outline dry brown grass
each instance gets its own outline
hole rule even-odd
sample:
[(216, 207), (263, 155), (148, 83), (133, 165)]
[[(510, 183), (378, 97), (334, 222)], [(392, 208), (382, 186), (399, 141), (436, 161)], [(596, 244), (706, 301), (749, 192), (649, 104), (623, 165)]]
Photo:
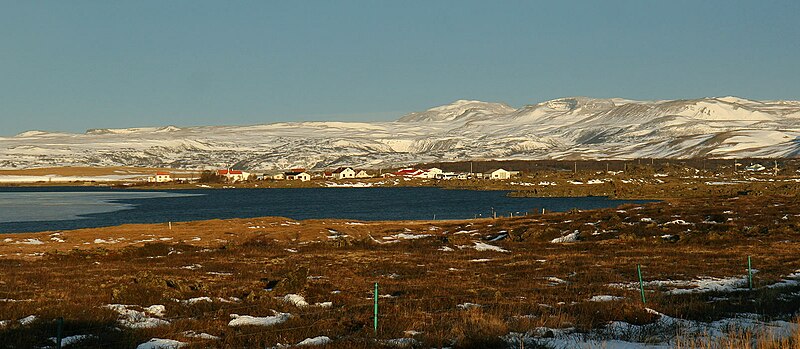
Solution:
[[(63, 243), (49, 241), (50, 233), (12, 235), (15, 242), (27, 238), (40, 238), (46, 245), (28, 245), (0, 242), (0, 299), (15, 299), (21, 302), (0, 302), (0, 320), (12, 320), (35, 314), (41, 319), (29, 326), (12, 325), (0, 330), (0, 347), (42, 347), (55, 333), (54, 318), (65, 317), (65, 335), (95, 334), (79, 347), (131, 347), (155, 337), (187, 341), (195, 347), (265, 347), (325, 335), (335, 340), (330, 348), (379, 347), (375, 339), (403, 338), (411, 330), (423, 332), (414, 336), (423, 347), (496, 347), (502, 344), (497, 337), (512, 332), (526, 332), (538, 327), (575, 328), (578, 332), (602, 328), (609, 320), (648, 325), (658, 317), (644, 310), (636, 288), (619, 288), (611, 284), (636, 282), (636, 264), (642, 264), (645, 280), (691, 280), (702, 276), (719, 277), (743, 276), (748, 254), (754, 259), (756, 291), (668, 295), (664, 289), (647, 286), (648, 307), (677, 318), (711, 321), (746, 312), (773, 318), (792, 316), (800, 307), (797, 287), (778, 289), (760, 288), (800, 269), (800, 201), (790, 196), (743, 197), (738, 198), (690, 199), (594, 211), (551, 214), (492, 220), (408, 222), (365, 222), (358, 226), (339, 220), (290, 221), (279, 217), (174, 224), (171, 232), (166, 225), (140, 225), (62, 232)], [(146, 306), (164, 303), (170, 325), (147, 329), (116, 329), (116, 314), (102, 306), (113, 303)], [(291, 313), (295, 316), (284, 324), (268, 327), (229, 328), (230, 314), (271, 315), (272, 310)], [(333, 308), (298, 308), (281, 300), (288, 293), (302, 294), (309, 303), (332, 301)], [(379, 282), (381, 314), (378, 335), (372, 333), (372, 283)], [(387, 237), (407, 230), (431, 237), (387, 243)], [(577, 243), (553, 244), (548, 241), (577, 229), (583, 237)], [(187, 304), (177, 301), (201, 296), (241, 299), (231, 303), (218, 301)], [(188, 330), (221, 336), (220, 341), (205, 341), (182, 336)], [(508, 253), (474, 250), (474, 241), (482, 241), (507, 249)], [(613, 295), (625, 298), (609, 302), (588, 302), (594, 295)], [(115, 244), (94, 244), (94, 238), (125, 239)], [(489, 242), (503, 231), (509, 234), (505, 240)], [(330, 239), (332, 229), (347, 237)], [(680, 218), (692, 224), (665, 224)], [(464, 303), (480, 304), (477, 308), (461, 309)], [(676, 235), (678, 240), (663, 239), (661, 235)], [(28, 256), (35, 252), (45, 252), (44, 256)], [(439, 251), (446, 245), (452, 252)]]

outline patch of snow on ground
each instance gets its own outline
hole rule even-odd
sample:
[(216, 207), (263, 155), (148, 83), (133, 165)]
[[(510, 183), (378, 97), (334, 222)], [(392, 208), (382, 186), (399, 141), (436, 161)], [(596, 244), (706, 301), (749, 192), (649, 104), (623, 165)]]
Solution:
[(295, 345), (297, 346), (314, 346), (325, 345), (331, 343), (332, 341), (329, 337), (325, 336), (317, 336), (319, 337), (309, 338), (305, 339), (300, 342)]
[(277, 312), (273, 310), (274, 315), (265, 317), (255, 317), (247, 315), (230, 314), (231, 320), (228, 325), (232, 327), (243, 326), (270, 326), (280, 324), (286, 322), (293, 316), (288, 313), (283, 313)]
[(510, 251), (504, 249), (497, 246), (491, 245), (485, 243), (479, 242), (475, 242), (474, 245), (475, 243), (474, 249), (478, 251), (488, 251), (503, 252), (505, 253)]
[(664, 225), (669, 225), (673, 224), (682, 225), (694, 225), (694, 223), (690, 223), (685, 221), (681, 219), (677, 219), (669, 222), (664, 223)]
[(728, 334), (746, 331), (764, 332), (766, 338), (785, 338), (790, 336), (798, 330), (798, 324), (782, 321), (765, 322), (750, 314), (742, 314), (738, 317), (725, 319), (712, 322), (693, 321), (673, 318), (650, 309), (645, 310), (660, 317), (652, 324), (636, 325), (619, 321), (613, 321), (608, 323), (605, 328), (591, 331), (587, 333), (578, 333), (571, 329), (560, 329), (538, 328), (526, 333), (512, 333), (502, 338), (513, 348), (520, 348), (522, 343), (527, 347), (535, 347), (539, 346), (556, 349), (586, 348), (621, 349), (649, 349), (656, 348), (661, 349), (674, 348), (676, 344), (676, 333), (680, 333), (683, 339), (698, 339), (709, 344), (713, 344)]
[(457, 305), (457, 308), (465, 310), (471, 309), (478, 308), (482, 307), (482, 305), (474, 303), (467, 302), (462, 304)]
[(107, 308), (116, 312), (120, 315), (117, 321), (124, 327), (141, 329), (142, 328), (151, 328), (160, 326), (169, 325), (168, 321), (149, 316), (148, 314), (158, 316), (163, 316), (164, 309), (164, 305), (155, 305), (147, 308), (143, 311), (135, 310), (138, 306), (132, 305), (111, 304), (104, 306)]
[(589, 301), (596, 302), (603, 302), (621, 300), (625, 298), (623, 297), (608, 295), (595, 295), (589, 299)]
[(679, 288), (667, 291), (666, 294), (683, 294), (694, 293), (717, 292), (732, 292), (742, 290), (741, 287), (744, 287), (748, 285), (748, 281), (747, 277), (733, 277), (725, 278), (703, 277), (691, 281), (694, 287), (686, 289)]
[(469, 234), (477, 232), (479, 230), (461, 230), (454, 233), (452, 234), (456, 235), (465, 234)]
[(550, 241), (552, 243), (565, 243), (578, 241), (578, 239), (580, 235), (580, 231), (576, 230), (574, 232), (558, 238), (556, 238)]
[(483, 258), (485, 259), (472, 259), (468, 261), (473, 262), (480, 263), (492, 261), (492, 259), (487, 259)]
[(488, 241), (493, 242), (494, 242), (502, 240), (508, 237), (508, 233), (505, 231), (500, 231), (498, 236)]
[(213, 302), (213, 300), (209, 297), (195, 297), (197, 298), (192, 298), (185, 300), (181, 301), (181, 303), (188, 304), (195, 304), (201, 302)]
[(385, 346), (395, 347), (400, 348), (409, 348), (419, 346), (420, 342), (413, 338), (394, 338), (396, 339), (380, 340), (378, 342)]
[(185, 343), (169, 339), (153, 338), (146, 342), (141, 344), (136, 347), (136, 349), (173, 349), (182, 347), (188, 345)]
[(403, 239), (410, 240), (419, 239), (432, 236), (429, 234), (412, 234), (401, 233), (390, 236), (390, 238), (399, 239)]
[(182, 333), (185, 337), (190, 338), (196, 338), (208, 340), (218, 340), (221, 338), (204, 332), (198, 333), (194, 331), (189, 330)]
[(30, 315), (17, 321), (21, 324), (21, 325), (26, 326), (31, 324), (37, 320), (37, 316), (33, 315)]
[(283, 301), (292, 304), (298, 307), (305, 307), (309, 306), (309, 303), (305, 300), (303, 296), (296, 294), (288, 294), (284, 296)]
[(16, 243), (20, 244), (35, 245), (41, 245), (45, 243), (43, 241), (33, 238), (27, 238), (29, 239), (25, 239), (19, 242)]
[[(67, 346), (78, 343), (82, 341), (87, 339), (96, 338), (96, 336), (92, 335), (72, 335), (74, 336), (70, 336), (62, 338), (61, 343), (62, 346)], [(52, 342), (57, 344), (57, 339), (56, 337), (52, 337), (48, 339)]]

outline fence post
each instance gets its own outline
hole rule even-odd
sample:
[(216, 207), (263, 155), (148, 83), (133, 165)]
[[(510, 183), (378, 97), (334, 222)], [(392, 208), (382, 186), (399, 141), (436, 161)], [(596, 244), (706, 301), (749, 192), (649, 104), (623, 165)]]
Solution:
[(646, 304), (645, 292), (644, 291), (643, 284), (643, 280), (642, 275), (641, 268), (640, 264), (637, 264), (637, 269), (640, 287), (640, 291), (643, 304)]
[(62, 341), (63, 321), (64, 321), (63, 317), (59, 317), (57, 320), (57, 328), (56, 347), (57, 349), (61, 349), (62, 347)]
[(374, 331), (375, 335), (377, 335), (378, 327), (378, 296), (379, 298), (378, 289), (378, 285), (377, 281), (374, 285)]
[(747, 257), (748, 265), (748, 273), (749, 289), (752, 290), (753, 288), (752, 271), (751, 256), (749, 256)]

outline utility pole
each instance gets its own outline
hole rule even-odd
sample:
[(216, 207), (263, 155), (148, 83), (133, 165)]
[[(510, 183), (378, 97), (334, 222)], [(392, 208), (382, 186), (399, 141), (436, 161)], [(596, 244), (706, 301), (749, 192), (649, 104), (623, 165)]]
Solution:
[(774, 165), (774, 176), (776, 176), (777, 178), (778, 172), (778, 167), (777, 160), (775, 160)]

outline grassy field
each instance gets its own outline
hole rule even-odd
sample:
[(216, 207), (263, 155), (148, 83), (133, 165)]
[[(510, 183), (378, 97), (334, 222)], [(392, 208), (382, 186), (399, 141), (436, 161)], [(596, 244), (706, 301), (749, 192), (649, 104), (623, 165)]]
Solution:
[[(181, 341), (189, 347), (258, 348), (293, 345), (314, 337), (330, 348), (419, 347), (491, 348), (502, 347), (582, 347), (613, 348), (617, 342), (704, 348), (737, 348), (760, 343), (759, 348), (796, 348), (800, 343), (795, 320), (800, 304), (800, 202), (794, 195), (769, 194), (677, 199), (640, 206), (506, 218), (459, 221), (366, 222), (335, 220), (294, 221), (281, 218), (246, 219), (148, 225), (10, 235), (0, 242), (0, 338), (0, 348), (52, 347), (59, 317), (64, 319), (64, 335), (77, 342), (70, 348), (132, 348), (153, 338)], [(378, 331), (373, 330), (373, 293), (375, 282), (379, 288)], [(641, 302), (636, 265), (641, 265), (646, 303)], [(748, 287), (747, 256), (753, 261), (753, 290)], [(233, 326), (246, 321), (272, 322), (268, 325)]]

